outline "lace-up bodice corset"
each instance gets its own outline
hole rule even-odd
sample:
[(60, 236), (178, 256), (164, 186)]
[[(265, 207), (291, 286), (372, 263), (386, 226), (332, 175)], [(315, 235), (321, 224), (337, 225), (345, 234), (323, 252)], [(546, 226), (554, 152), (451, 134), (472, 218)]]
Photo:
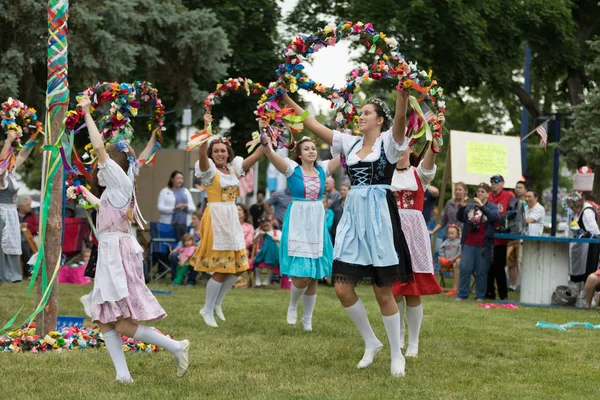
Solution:
[[(346, 166), (346, 170), (350, 178), (352, 186), (363, 186), (381, 184), (389, 184), (391, 183), (395, 168), (395, 164), (389, 162), (385, 154), (383, 142), (381, 148), (380, 157), (376, 161), (370, 162), (361, 161), (355, 164)], [(360, 142), (356, 142), (353, 147), (357, 145)]]

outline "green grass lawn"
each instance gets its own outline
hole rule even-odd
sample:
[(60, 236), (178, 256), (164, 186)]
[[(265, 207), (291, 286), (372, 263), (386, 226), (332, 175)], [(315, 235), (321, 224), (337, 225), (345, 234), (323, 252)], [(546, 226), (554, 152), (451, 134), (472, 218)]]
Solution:
[[(276, 289), (233, 289), (225, 299), (223, 309), (228, 321), (216, 329), (206, 327), (198, 313), (204, 298), (204, 287), (179, 287), (171, 296), (156, 295), (169, 315), (165, 320), (153, 323), (155, 327), (179, 340), (188, 338), (191, 343), (189, 372), (182, 378), (176, 378), (174, 361), (170, 353), (127, 353), (127, 361), (135, 383), (131, 385), (110, 384), (116, 375), (106, 350), (92, 349), (59, 353), (31, 354), (0, 353), (0, 396), (4, 399), (26, 398), (31, 399), (185, 399), (190, 398), (315, 399), (480, 398), (489, 399), (542, 398), (594, 398), (600, 394), (597, 349), (600, 331), (580, 328), (565, 332), (534, 327), (538, 321), (558, 323), (585, 321), (600, 325), (600, 315), (595, 311), (521, 307), (517, 310), (479, 308), (474, 301), (455, 302), (453, 298), (440, 295), (424, 298), (425, 317), (422, 328), (419, 358), (408, 360), (405, 378), (390, 378), (389, 373), (389, 345), (371, 288), (359, 288), (359, 293), (366, 305), (375, 333), (386, 346), (370, 368), (358, 371), (354, 366), (362, 356), (363, 346), (361, 338), (343, 311), (332, 288), (321, 287), (313, 321), (313, 333), (303, 333), (300, 323), (294, 328), (287, 325), (285, 321), (289, 292)], [(0, 288), (0, 320), (3, 324), (21, 304), (26, 288), (25, 284), (2, 284)], [(60, 285), (59, 290), (59, 315), (84, 315), (78, 299), (91, 288)], [(152, 283), (151, 289), (172, 290), (166, 284)]]

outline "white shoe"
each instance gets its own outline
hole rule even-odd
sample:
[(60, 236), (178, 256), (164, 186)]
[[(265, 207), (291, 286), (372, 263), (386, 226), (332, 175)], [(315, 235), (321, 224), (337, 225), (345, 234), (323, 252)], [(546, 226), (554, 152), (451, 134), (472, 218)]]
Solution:
[(262, 286), (261, 280), (259, 279), (255, 279), (255, 287), (259, 287)]
[(204, 312), (204, 309), (201, 309), (199, 313), (203, 317), (204, 321), (206, 324), (207, 325), (214, 328), (218, 328), (218, 326), (215, 320), (213, 315), (209, 315)]
[(117, 378), (110, 383), (114, 384), (133, 384), (134, 382), (134, 380), (130, 377), (128, 378)]
[(401, 377), (405, 376), (405, 360), (403, 356), (402, 359), (396, 362), (391, 364), (391, 375), (394, 377)]
[(287, 323), (290, 325), (295, 325), (297, 321), (297, 309), (292, 310), (289, 308), (288, 307), (287, 318)]
[(308, 319), (303, 317), (301, 321), (302, 321), (304, 331), (308, 332), (312, 332), (312, 319)]
[(186, 338), (186, 340), (180, 341), (181, 346), (181, 350), (180, 355), (176, 356), (177, 376), (182, 377), (186, 372), (188, 368), (189, 364), (189, 342)]
[(214, 308), (215, 313), (219, 319), (220, 318), (222, 321), (226, 321), (225, 317), (223, 313), (221, 305), (215, 305), (215, 310)]
[(85, 295), (80, 298), (80, 301), (82, 304), (83, 305), (85, 314), (89, 317), (92, 318), (91, 311), (91, 293)]
[(405, 357), (417, 357), (418, 355), (418, 346), (413, 346), (409, 345), (405, 354)]
[(383, 344), (379, 343), (379, 345), (375, 347), (366, 347), (365, 350), (363, 357), (359, 362), (357, 366), (358, 369), (363, 369), (368, 367), (372, 364), (375, 357), (383, 348)]

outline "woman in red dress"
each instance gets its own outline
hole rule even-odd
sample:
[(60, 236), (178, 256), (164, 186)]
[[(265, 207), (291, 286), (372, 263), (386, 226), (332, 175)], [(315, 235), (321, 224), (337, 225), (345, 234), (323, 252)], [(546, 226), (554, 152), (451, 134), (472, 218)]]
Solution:
[(423, 309), (420, 296), (442, 293), (442, 289), (435, 278), (430, 240), (426, 223), (422, 214), (424, 202), (424, 192), (433, 179), (436, 173), (435, 154), (430, 146), (423, 159), (415, 169), (411, 164), (412, 145), (398, 160), (392, 182), (391, 189), (396, 199), (403, 230), (410, 251), (414, 280), (410, 282), (393, 285), (393, 291), (400, 313), (401, 335), (401, 346), (404, 347), (404, 297), (406, 297), (406, 316), (409, 330), (406, 357), (416, 357), (418, 353), (418, 345), (420, 329), (423, 317)]

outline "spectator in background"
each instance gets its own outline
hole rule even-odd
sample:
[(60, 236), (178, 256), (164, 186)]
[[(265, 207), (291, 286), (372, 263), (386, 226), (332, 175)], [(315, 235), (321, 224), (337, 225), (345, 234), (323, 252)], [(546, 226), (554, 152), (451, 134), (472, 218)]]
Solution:
[(447, 239), (442, 244), (439, 250), (439, 255), (438, 260), (441, 267), (453, 271), (453, 288), (446, 293), (447, 297), (452, 295), (456, 296), (458, 291), (459, 277), (459, 271), (461, 248), (460, 229), (455, 225), (450, 224), (447, 229)]
[(482, 182), (477, 189), (473, 204), (466, 206), (460, 206), (457, 213), (458, 220), (462, 222), (466, 232), (463, 236), (461, 254), (459, 288), (457, 300), (467, 299), (470, 291), (471, 274), (475, 271), (476, 279), (476, 300), (483, 300), (486, 293), (488, 268), (490, 261), (490, 254), (493, 249), (495, 225), (499, 219), (498, 207), (488, 200), (491, 186)]
[(196, 188), (200, 193), (200, 200), (197, 205), (196, 207), (198, 212), (200, 212), (200, 216), (202, 216), (208, 200), (206, 191), (204, 187), (201, 182), (201, 178), (194, 177), (193, 184), (194, 188)]
[(23, 277), (26, 278), (30, 277), (29, 265), (27, 264), (33, 253), (33, 252), (26, 238), (23, 234), (23, 228), (30, 233), (32, 237), (38, 234), (39, 226), (39, 220), (37, 215), (32, 211), (31, 206), (32, 200), (30, 196), (19, 196), (17, 199), (17, 209), (22, 232), (21, 235), (21, 245), (22, 253), (21, 257), (22, 261), (22, 269)]
[(257, 190), (257, 202), (251, 206), (249, 211), (252, 219), (253, 228), (257, 230), (260, 224), (259, 220), (265, 213), (270, 206), (264, 202), (265, 194), (264, 190)]
[(337, 200), (332, 203), (331, 208), (333, 212), (334, 216), (333, 223), (330, 230), (330, 234), (333, 244), (335, 244), (335, 236), (338, 224), (341, 218), (343, 211), (343, 203), (345, 200), (346, 196), (350, 190), (351, 186), (349, 183), (342, 183), (340, 187), (340, 192), (341, 197)]
[(427, 225), (429, 225), (432, 218), (433, 209), (436, 205), (440, 194), (439, 189), (434, 186), (430, 185), (425, 192), (424, 200), (423, 213), (424, 218)]
[(288, 187), (286, 189), (274, 192), (268, 200), (267, 203), (270, 207), (266, 210), (270, 215), (274, 215), (275, 221), (277, 222), (276, 227), (282, 227), (284, 218), (288, 208), (291, 202), (291, 193)]
[(332, 176), (328, 177), (327, 176), (325, 187), (325, 195), (328, 201), (329, 201), (329, 205), (338, 200), (341, 199), (341, 194), (335, 188), (335, 181)]
[[(506, 300), (508, 296), (508, 289), (505, 270), (507, 262), (507, 250), (508, 240), (504, 239), (494, 239), (494, 249), (492, 253), (492, 258), (488, 275), (486, 298), (494, 300), (496, 298), (495, 283), (498, 288), (498, 294), (501, 300)], [(511, 191), (504, 190), (504, 179), (500, 174), (490, 177), (491, 189), (492, 190), (487, 201), (497, 205), (499, 218), (509, 211), (512, 200), (515, 196)]]
[[(510, 240), (507, 244), (507, 257), (506, 266), (508, 267), (509, 283), (509, 291), (516, 291), (518, 281), (520, 250), (520, 240)], [(526, 181), (518, 181), (515, 187), (515, 196), (512, 200), (510, 207), (516, 214), (514, 218), (521, 212), (521, 208), (525, 205)]]
[(183, 187), (184, 179), (182, 172), (174, 170), (171, 175), (167, 187), (163, 188), (159, 194), (157, 205), (160, 215), (159, 223), (170, 224), (174, 227), (177, 241), (180, 241), (182, 237), (186, 232), (191, 222), (191, 215), (196, 209), (190, 192), (187, 188)]
[(327, 230), (330, 231), (333, 225), (334, 217), (334, 213), (330, 206), (331, 203), (324, 197), (322, 201), (325, 211), (325, 225)]
[(446, 204), (439, 222), (429, 234), (434, 235), (447, 225), (456, 225), (461, 230), (463, 229), (463, 225), (457, 218), (457, 211), (460, 206), (465, 206), (466, 208), (468, 197), (468, 190), (467, 185), (463, 182), (456, 182), (454, 190), (454, 198), (449, 200)]
[(544, 224), (545, 211), (544, 207), (538, 202), (539, 197), (537, 192), (531, 189), (528, 189), (525, 194), (524, 198), (527, 205), (525, 209), (525, 224)]

